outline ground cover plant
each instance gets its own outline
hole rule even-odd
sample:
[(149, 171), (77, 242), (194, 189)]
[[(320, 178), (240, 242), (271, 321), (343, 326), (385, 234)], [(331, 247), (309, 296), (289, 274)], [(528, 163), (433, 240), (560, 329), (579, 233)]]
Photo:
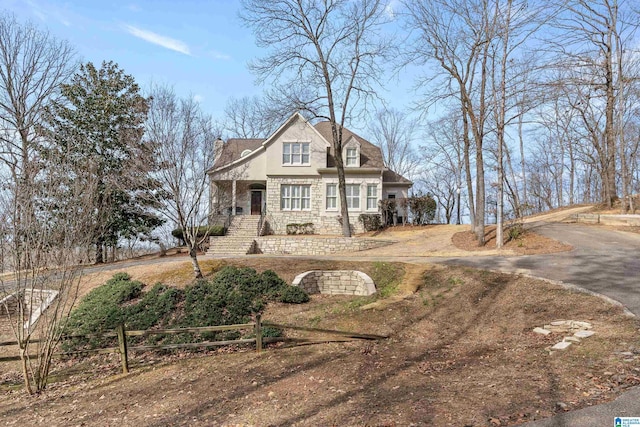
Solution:
[[(65, 326), (65, 335), (80, 335), (95, 334), (89, 338), (81, 337), (65, 342), (65, 350), (70, 351), (113, 345), (113, 338), (103, 338), (94, 335), (112, 331), (120, 324), (125, 324), (126, 329), (135, 330), (241, 324), (250, 322), (256, 315), (263, 312), (268, 302), (273, 301), (298, 304), (306, 302), (310, 299), (304, 290), (289, 285), (270, 269), (261, 273), (249, 267), (224, 266), (209, 279), (196, 281), (182, 290), (157, 283), (147, 292), (143, 292), (144, 284), (135, 280), (125, 273), (117, 273), (102, 286), (96, 288), (84, 297), (77, 308), (72, 312)], [(191, 334), (165, 336), (161, 335), (132, 339), (132, 343), (147, 342), (190, 342), (206, 339), (234, 339), (240, 337), (238, 332), (203, 333), (200, 337)], [(266, 331), (270, 335), (276, 335), (276, 331)]]
[[(308, 304), (295, 305), (273, 302), (263, 310), (263, 319), (304, 326), (388, 335), (390, 339), (373, 342), (334, 343), (267, 350), (259, 355), (250, 349), (240, 352), (221, 349), (196, 355), (183, 353), (161, 356), (155, 353), (136, 356), (129, 376), (118, 375), (120, 365), (116, 354), (66, 362), (56, 370), (59, 377), (39, 399), (27, 398), (23, 393), (0, 386), (0, 416), (9, 416), (18, 424), (31, 425), (44, 418), (51, 425), (74, 425), (90, 418), (92, 426), (119, 424), (142, 426), (179, 425), (339, 425), (508, 426), (608, 400), (640, 381), (640, 342), (637, 321), (626, 317), (620, 308), (590, 295), (572, 292), (550, 283), (520, 276), (485, 272), (468, 268), (427, 266), (419, 292), (381, 310), (364, 310), (351, 304), (355, 297), (314, 295)], [(533, 328), (558, 319), (571, 319), (592, 322), (596, 334), (563, 352), (549, 353), (548, 348), (563, 337), (555, 333), (545, 337), (532, 332)], [(290, 261), (270, 264), (280, 276), (293, 268)], [(374, 275), (374, 263), (352, 263), (352, 267)], [(299, 261), (295, 267), (306, 270), (321, 266), (320, 261)], [(269, 265), (267, 260), (251, 259), (246, 262), (258, 270)]]

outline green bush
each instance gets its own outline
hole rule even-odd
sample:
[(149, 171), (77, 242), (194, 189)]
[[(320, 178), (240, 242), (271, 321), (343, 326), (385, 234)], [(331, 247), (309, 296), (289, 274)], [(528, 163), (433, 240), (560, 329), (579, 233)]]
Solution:
[(359, 214), (359, 220), (363, 225), (364, 231), (374, 231), (379, 230), (382, 226), (382, 219), (380, 214)]
[(139, 330), (143, 330), (151, 328), (155, 326), (164, 327), (168, 325), (169, 318), (176, 308), (177, 304), (184, 298), (184, 293), (176, 288), (172, 288), (162, 284), (156, 284), (150, 291), (145, 294), (137, 304), (128, 306), (124, 309), (127, 329)]
[(289, 235), (310, 235), (315, 234), (315, 229), (313, 223), (291, 223), (286, 225), (286, 233)]
[[(258, 274), (254, 269), (225, 266), (210, 280), (200, 280), (182, 290), (158, 284), (142, 295), (143, 285), (123, 273), (118, 273), (104, 285), (95, 289), (86, 296), (71, 314), (64, 331), (64, 335), (81, 335), (113, 331), (121, 322), (130, 330), (142, 330), (158, 328), (191, 327), (250, 323), (256, 314), (262, 313), (268, 301), (279, 301), (293, 303), (308, 302), (308, 295), (301, 289), (288, 285), (271, 270)], [(78, 350), (88, 347), (101, 347), (114, 344), (114, 339), (76, 339), (65, 344), (65, 351)], [(149, 343), (198, 341), (198, 337), (194, 335), (180, 334), (163, 336), (157, 335), (133, 339), (134, 344), (144, 340)], [(200, 338), (205, 340), (236, 339), (241, 335), (236, 331), (202, 334)], [(279, 331), (267, 331), (272, 336), (278, 336)]]
[[(103, 285), (93, 290), (83, 298), (77, 308), (72, 311), (64, 326), (63, 334), (68, 335), (78, 335), (97, 334), (114, 330), (118, 324), (126, 321), (126, 311), (122, 305), (139, 297), (142, 291), (143, 284), (137, 281), (132, 281), (129, 275), (125, 273), (117, 273)], [(87, 344), (93, 347), (105, 344), (105, 339), (91, 338), (93, 339), (77, 339), (71, 344), (75, 347)]]
[[(196, 235), (197, 238), (203, 238), (207, 236), (220, 236), (224, 235), (226, 231), (224, 227), (220, 225), (215, 225), (211, 226), (201, 226), (197, 228)], [(184, 232), (182, 228), (178, 228), (171, 231), (172, 236), (184, 242)]]
[(280, 295), (279, 300), (280, 302), (287, 303), (298, 304), (305, 303), (309, 301), (309, 296), (306, 291), (296, 286), (288, 286), (283, 289)]
[(414, 224), (419, 225), (431, 223), (435, 217), (437, 207), (437, 203), (431, 194), (425, 194), (418, 192), (403, 202), (408, 207), (412, 214)]
[(520, 223), (518, 223), (511, 225), (507, 230), (507, 242), (509, 241), (516, 240), (520, 238), (524, 235), (525, 229), (524, 230), (524, 225)]

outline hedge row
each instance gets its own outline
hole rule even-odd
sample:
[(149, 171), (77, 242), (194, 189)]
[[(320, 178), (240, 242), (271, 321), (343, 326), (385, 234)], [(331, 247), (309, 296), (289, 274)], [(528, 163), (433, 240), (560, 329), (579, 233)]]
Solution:
[[(197, 238), (203, 238), (207, 236), (220, 236), (224, 235), (226, 231), (224, 227), (220, 225), (215, 225), (211, 226), (203, 226), (197, 227), (196, 234)], [(184, 241), (184, 231), (182, 228), (178, 228), (171, 231), (172, 236), (180, 240)]]
[[(79, 305), (71, 314), (64, 328), (64, 335), (77, 335), (98, 334), (114, 330), (118, 324), (124, 323), (127, 329), (138, 330), (250, 323), (254, 315), (262, 312), (269, 301), (276, 301), (288, 303), (303, 303), (309, 300), (307, 293), (301, 288), (290, 286), (270, 270), (258, 274), (254, 269), (225, 266), (210, 280), (200, 280), (182, 290), (156, 283), (147, 293), (142, 293), (143, 284), (133, 280), (125, 273), (117, 273), (102, 286), (95, 289), (83, 298)], [(154, 335), (138, 340), (149, 343), (192, 342), (201, 339), (234, 339), (239, 337), (239, 332), (233, 331), (203, 334), (199, 337), (185, 335)], [(67, 342), (64, 347), (69, 351), (113, 345), (110, 339), (98, 338), (87, 339), (83, 338)], [(272, 336), (278, 331), (266, 331)]]

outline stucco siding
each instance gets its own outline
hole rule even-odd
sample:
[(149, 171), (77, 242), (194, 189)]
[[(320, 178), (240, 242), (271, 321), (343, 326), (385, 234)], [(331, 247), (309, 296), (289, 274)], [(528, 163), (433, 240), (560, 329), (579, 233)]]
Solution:
[[(296, 122), (286, 128), (271, 141), (267, 142), (265, 155), (266, 165), (265, 175), (318, 175), (317, 169), (326, 167), (327, 147), (327, 143), (315, 130), (311, 125), (298, 119)], [(285, 143), (304, 143), (309, 142), (309, 165), (283, 165), (283, 147)]]

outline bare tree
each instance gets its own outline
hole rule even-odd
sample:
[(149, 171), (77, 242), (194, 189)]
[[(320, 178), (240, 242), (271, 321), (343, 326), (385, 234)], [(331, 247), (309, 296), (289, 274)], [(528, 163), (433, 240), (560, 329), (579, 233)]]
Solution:
[[(29, 24), (20, 24), (13, 15), (3, 13), (0, 17), (0, 166), (5, 166), (9, 172), (5, 182), (11, 182), (16, 193), (26, 196), (32, 191), (35, 177), (38, 172), (37, 149), (37, 129), (45, 105), (58, 96), (60, 84), (67, 80), (75, 70), (74, 51), (66, 42), (58, 41), (47, 33)], [(33, 208), (27, 196), (19, 206), (21, 210), (13, 220), (17, 221), (31, 221), (30, 217), (34, 215)]]
[(423, 105), (428, 106), (440, 99), (455, 99), (459, 104), (463, 125), (464, 159), (466, 166), (470, 164), (471, 148), (475, 150), (475, 186), (473, 185), (470, 167), (466, 167), (466, 182), (472, 228), (480, 245), (484, 245), (485, 211), (485, 174), (484, 143), (491, 106), (488, 97), (490, 73), (489, 65), (491, 42), (496, 36), (496, 16), (490, 8), (488, 0), (419, 0), (405, 3), (409, 13), (408, 26), (417, 33), (406, 54), (409, 62), (419, 65), (427, 65), (435, 62), (442, 72), (434, 75), (430, 73), (418, 81), (419, 86), (428, 86), (427, 100)]
[(428, 189), (437, 199), (444, 212), (447, 223), (451, 222), (454, 206), (457, 210), (456, 223), (461, 224), (461, 207), (462, 179), (464, 162), (463, 157), (464, 147), (462, 133), (462, 121), (456, 111), (445, 115), (441, 118), (432, 122), (427, 127), (428, 131), (426, 136), (427, 144), (421, 147), (425, 166), (420, 174), (422, 180)]
[[(581, 104), (574, 104), (583, 119), (592, 120), (585, 113), (584, 103), (588, 102), (591, 109), (600, 109), (602, 121), (594, 122), (584, 122), (585, 128), (590, 129), (591, 136), (599, 135), (591, 140), (598, 155), (598, 171), (601, 182), (601, 201), (611, 207), (618, 195), (618, 155), (624, 151), (624, 134), (622, 120), (626, 103), (623, 98), (625, 93), (625, 62), (633, 57), (633, 36), (637, 27), (637, 18), (630, 16), (632, 3), (622, 0), (573, 0), (568, 2), (566, 13), (559, 15), (556, 24), (557, 29), (563, 33), (562, 41), (554, 44), (559, 57), (558, 66), (575, 70), (567, 81), (563, 82), (582, 94)], [(620, 166), (626, 170), (626, 160), (621, 159)]]
[(148, 115), (146, 130), (146, 138), (155, 148), (160, 165), (160, 170), (156, 178), (161, 182), (163, 194), (158, 195), (162, 213), (182, 230), (196, 278), (201, 278), (202, 274), (197, 257), (198, 248), (208, 236), (199, 234), (199, 227), (207, 224), (209, 210), (207, 169), (212, 166), (216, 153), (216, 145), (217, 136), (211, 118), (200, 111), (198, 103), (191, 98), (179, 99), (169, 87), (155, 86), (150, 91), (150, 109)]
[(380, 0), (362, 0), (358, 1), (330, 0), (319, 2), (312, 0), (276, 0), (267, 2), (260, 0), (243, 0), (242, 19), (253, 31), (259, 46), (270, 50), (266, 56), (251, 64), (251, 68), (262, 81), (269, 79), (282, 84), (279, 89), (289, 104), (309, 112), (313, 117), (326, 119), (331, 123), (333, 149), (336, 162), (341, 208), (343, 235), (351, 236), (346, 197), (343, 157), (343, 130), (356, 113), (355, 107), (372, 99), (375, 95), (374, 86), (383, 74), (381, 63), (390, 48), (388, 41), (381, 36), (381, 27), (387, 19), (385, 12), (386, 3)]
[(409, 118), (406, 114), (398, 110), (385, 108), (377, 112), (374, 120), (370, 126), (370, 132), (373, 142), (380, 147), (384, 158), (385, 166), (399, 174), (406, 177), (411, 177), (416, 173), (419, 165), (419, 159), (414, 149), (415, 140), (415, 136), (418, 129), (418, 120)]
[[(41, 391), (46, 387), (54, 352), (60, 340), (64, 323), (78, 295), (78, 284), (82, 270), (77, 264), (78, 252), (90, 242), (91, 236), (85, 231), (90, 227), (92, 206), (96, 188), (95, 183), (79, 180), (69, 172), (69, 165), (63, 157), (46, 156), (46, 160), (38, 161), (30, 193), (20, 192), (20, 186), (10, 185), (0, 196), (0, 221), (5, 225), (9, 246), (4, 260), (11, 275), (0, 278), (0, 311), (8, 316), (14, 336), (20, 344), (19, 353), (25, 387), (30, 394)], [(27, 216), (22, 214), (25, 205), (33, 207), (33, 215)], [(40, 140), (41, 147), (47, 142)]]
[(258, 96), (249, 97), (245, 97), (229, 99), (225, 107), (224, 112), (225, 118), (224, 122), (225, 130), (234, 137), (243, 138), (265, 138), (275, 131), (294, 112), (285, 106), (277, 103), (269, 96), (262, 97)]

